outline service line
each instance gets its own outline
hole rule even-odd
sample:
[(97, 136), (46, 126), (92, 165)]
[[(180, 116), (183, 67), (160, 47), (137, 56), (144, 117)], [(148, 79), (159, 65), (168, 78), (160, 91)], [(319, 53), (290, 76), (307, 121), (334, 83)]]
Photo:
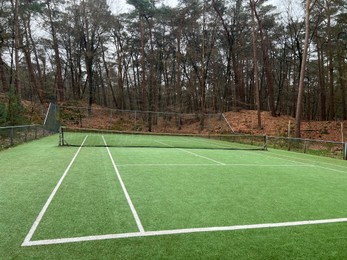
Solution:
[(184, 149), (180, 148), (175, 148), (175, 147), (163, 142), (155, 140), (157, 141), (154, 141), (163, 145), (165, 145), (169, 147), (171, 147), (184, 152), (187, 153), (194, 155), (194, 156), (202, 158), (216, 163), (220, 165), (226, 165), (223, 163), (210, 158), (200, 155)]

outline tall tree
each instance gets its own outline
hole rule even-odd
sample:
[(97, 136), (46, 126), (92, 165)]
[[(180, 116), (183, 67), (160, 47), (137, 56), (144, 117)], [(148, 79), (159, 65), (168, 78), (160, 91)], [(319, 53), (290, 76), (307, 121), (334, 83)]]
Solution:
[(301, 136), (301, 126), (302, 116), (303, 104), (304, 84), (307, 58), (308, 54), (309, 41), (310, 37), (310, 11), (315, 2), (313, 2), (311, 6), (310, 0), (306, 0), (305, 9), (305, 38), (303, 50), (303, 55), (301, 63), (300, 80), (299, 78), (298, 96), (296, 109), (295, 128), (295, 136), (298, 138), (302, 137)]
[(256, 99), (258, 128), (261, 129), (262, 126), (261, 121), (260, 100), (259, 80), (258, 63), (257, 42), (257, 37), (255, 21), (256, 5), (256, 1), (254, 0), (250, 0), (251, 13), (252, 19), (252, 35), (253, 55), (253, 64), (254, 76), (255, 90), (256, 94), (255, 95)]
[(52, 38), (52, 46), (54, 53), (54, 57), (56, 72), (56, 82), (57, 86), (58, 100), (61, 102), (65, 100), (65, 92), (63, 79), (62, 72), (62, 68), (60, 55), (59, 46), (56, 29), (56, 24), (54, 20), (55, 16), (58, 12), (58, 10), (54, 10), (52, 4), (52, 0), (47, 0), (46, 2), (47, 10), (47, 14), (49, 21), (50, 30)]
[[(253, 11), (255, 16), (258, 23), (258, 28), (261, 46), (263, 63), (266, 77), (267, 94), (268, 98), (268, 103), (270, 111), (272, 116), (276, 116), (275, 106), (274, 93), (274, 85), (272, 63), (268, 44), (268, 40), (264, 34), (264, 30), (263, 21), (258, 12), (256, 6), (257, 8), (256, 2), (252, 2), (254, 3), (253, 7), (254, 9)], [(267, 6), (268, 11), (270, 11), (274, 9), (272, 6)], [(272, 25), (274, 24), (273, 22)]]
[(110, 11), (108, 6), (106, 0), (95, 1), (91, 0), (82, 0), (80, 5), (81, 11), (81, 23), (83, 27), (82, 38), (82, 47), (83, 45), (85, 63), (88, 81), (88, 111), (91, 112), (91, 107), (94, 102), (96, 86), (94, 84), (94, 62), (96, 61), (98, 53), (102, 46), (102, 41), (104, 41), (107, 36), (106, 33), (108, 29), (110, 17)]

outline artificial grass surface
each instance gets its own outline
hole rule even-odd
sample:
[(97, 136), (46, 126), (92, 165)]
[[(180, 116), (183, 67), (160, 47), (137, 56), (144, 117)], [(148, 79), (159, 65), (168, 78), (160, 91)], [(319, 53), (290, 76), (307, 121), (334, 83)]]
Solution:
[[(111, 152), (143, 224), (145, 230), (154, 230), (240, 224), (347, 217), (346, 196), (347, 171), (346, 162), (318, 157), (279, 151), (262, 152), (194, 150), (190, 153), (175, 149), (160, 149), (112, 148)], [(201, 233), (85, 242), (56, 245), (21, 247), (22, 241), (78, 148), (56, 147), (57, 135), (0, 152), (0, 258), (7, 259), (20, 258), (87, 259), (106, 258), (113, 259), (194, 258), (281, 259), (288, 258), (307, 259), (346, 258), (347, 234), (347, 223), (340, 223), (309, 226)], [(58, 238), (64, 236), (94, 235), (136, 231), (136, 225), (121, 190), (105, 148), (82, 148), (78, 156), (48, 209), (32, 239)], [(222, 165), (207, 159), (212, 159), (222, 163), (239, 165)], [(246, 167), (246, 163), (254, 165)]]
[(218, 136), (212, 135), (200, 135), (202, 136), (194, 135), (190, 136), (181, 134), (182, 135), (159, 134), (147, 133), (122, 133), (112, 133), (112, 131), (106, 131), (91, 129), (78, 129), (77, 133), (75, 129), (66, 129), (64, 128), (62, 136), (63, 136), (62, 141), (65, 145), (76, 146), (80, 146), (86, 136), (88, 136), (84, 143), (85, 148), (86, 147), (104, 146), (106, 142), (109, 147), (139, 147), (166, 148), (170, 147), (196, 149), (260, 149), (264, 148), (265, 140), (263, 136), (231, 135), (222, 135)]

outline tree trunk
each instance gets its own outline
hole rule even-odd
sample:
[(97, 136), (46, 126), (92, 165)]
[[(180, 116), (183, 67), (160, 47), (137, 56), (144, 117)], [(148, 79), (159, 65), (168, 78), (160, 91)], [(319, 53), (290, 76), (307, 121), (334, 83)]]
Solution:
[(329, 120), (333, 120), (335, 116), (335, 112), (334, 83), (334, 74), (333, 53), (332, 38), (331, 17), (331, 12), (330, 5), (329, 1), (326, 1), (327, 24), (327, 28), (326, 30), (328, 35), (327, 38), (327, 52), (328, 58), (329, 84)]
[(254, 0), (250, 0), (250, 3), (252, 15), (252, 34), (253, 54), (253, 60), (254, 72), (255, 92), (257, 111), (258, 125), (258, 129), (261, 129), (262, 126), (261, 121), (260, 101), (259, 81), (258, 61), (257, 46), (257, 38), (255, 26), (255, 4)]
[(259, 29), (261, 45), (263, 62), (266, 78), (268, 97), (268, 102), (272, 117), (276, 116), (275, 106), (274, 99), (274, 91), (273, 82), (272, 67), (271, 62), (268, 55), (265, 41), (264, 37), (263, 28), (262, 22), (257, 12), (255, 4), (254, 5), (254, 14), (257, 20)]
[(347, 119), (346, 104), (346, 91), (344, 71), (345, 71), (344, 67), (343, 58), (344, 60), (343, 49), (340, 48), (342, 47), (339, 47), (338, 55), (337, 60), (338, 58), (338, 63), (339, 81), (341, 93), (342, 112), (342, 119), (345, 120)]
[(141, 83), (140, 83), (142, 95), (141, 96), (142, 103), (141, 106), (142, 110), (148, 110), (147, 104), (148, 95), (147, 97), (146, 82), (146, 72), (145, 53), (145, 39), (144, 24), (142, 16), (140, 14), (140, 26), (141, 40), (141, 64), (142, 74)]
[(15, 0), (14, 9), (15, 7), (14, 22), (14, 35), (15, 55), (15, 81), (14, 79), (15, 85), (15, 89), (16, 95), (20, 101), (21, 99), (21, 90), (19, 76), (19, 70), (20, 66), (19, 59), (19, 49), (20, 35), (19, 16), (19, 0)]
[(7, 93), (9, 91), (9, 87), (6, 77), (5, 64), (0, 55), (0, 81), (2, 85), (3, 91), (5, 93)]
[(301, 136), (301, 123), (302, 117), (303, 101), (304, 87), (304, 83), (306, 67), (307, 55), (308, 51), (310, 27), (309, 21), (310, 13), (310, 0), (306, 0), (305, 17), (305, 39), (303, 53), (303, 58), (302, 56), (300, 75), (298, 91), (298, 96), (296, 109), (295, 130), (295, 136), (298, 138), (302, 137)]
[(324, 121), (325, 119), (326, 121), (326, 93), (325, 84), (324, 73), (324, 69), (322, 65), (322, 61), (324, 62), (322, 55), (322, 52), (320, 46), (320, 42), (318, 42), (316, 46), (317, 47), (317, 51), (318, 71), (319, 82), (320, 100), (320, 120)]
[(53, 22), (52, 16), (52, 12), (51, 7), (49, 1), (47, 1), (48, 13), (49, 20), (50, 22), (52, 39), (52, 43), (54, 52), (54, 56), (56, 69), (56, 82), (57, 86), (58, 100), (61, 102), (65, 100), (65, 96), (64, 85), (62, 74), (62, 69), (60, 56), (58, 42), (56, 35), (55, 26)]
[(102, 48), (102, 62), (103, 60), (106, 75), (108, 88), (111, 90), (112, 100), (115, 107), (118, 108), (118, 104), (114, 90), (112, 85), (112, 81), (110, 77), (110, 74), (107, 62), (106, 63), (105, 52), (103, 45)]
[(176, 71), (177, 71), (176, 76), (176, 108), (180, 114), (182, 111), (182, 97), (181, 78), (181, 32), (182, 28), (180, 26), (178, 29), (177, 27), (176, 41), (177, 39), (176, 58), (176, 62), (177, 66)]

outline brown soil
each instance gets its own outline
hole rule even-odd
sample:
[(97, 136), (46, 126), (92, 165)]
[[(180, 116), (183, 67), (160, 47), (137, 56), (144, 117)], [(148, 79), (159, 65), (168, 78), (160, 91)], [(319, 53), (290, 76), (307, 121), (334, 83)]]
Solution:
[[(289, 123), (290, 125), (290, 136), (294, 137), (295, 118), (288, 116), (284, 116), (272, 117), (269, 112), (261, 112), (262, 129), (258, 129), (257, 111), (253, 110), (243, 110), (239, 112), (229, 112), (225, 113), (228, 120), (236, 132), (246, 133), (263, 134), (274, 136), (288, 136)], [(303, 121), (301, 127), (301, 132), (302, 138), (336, 141), (340, 142), (342, 139), (341, 123), (344, 123), (345, 128), (347, 128), (347, 121)], [(347, 129), (344, 128), (344, 135), (347, 135)]]
[[(290, 136), (294, 138), (294, 130), (295, 118), (288, 116), (284, 116), (272, 117), (269, 112), (261, 112), (262, 128), (258, 130), (257, 123), (257, 111), (253, 110), (242, 110), (238, 112), (226, 112), (224, 114), (234, 132), (238, 133), (257, 134), (273, 136), (288, 136), (288, 129), (290, 123)], [(64, 122), (66, 125), (78, 127), (106, 129), (125, 131), (148, 131), (146, 120), (138, 113), (135, 121), (134, 112), (113, 112), (110, 117), (110, 110), (105, 110), (98, 106), (93, 106), (93, 111), (91, 116), (86, 116), (85, 112), (80, 113), (82, 116), (73, 115), (70, 120)], [(199, 115), (182, 115), (180, 129), (177, 124), (178, 120), (175, 116), (157, 116), (152, 127), (152, 132), (171, 133), (233, 133), (222, 116), (206, 117), (203, 131), (201, 128)], [(342, 140), (341, 129), (341, 123), (345, 124), (347, 128), (347, 121), (343, 122), (337, 121), (312, 121), (308, 122), (304, 121), (301, 126), (302, 138), (336, 141), (340, 142)], [(347, 129), (343, 134), (347, 135)]]

